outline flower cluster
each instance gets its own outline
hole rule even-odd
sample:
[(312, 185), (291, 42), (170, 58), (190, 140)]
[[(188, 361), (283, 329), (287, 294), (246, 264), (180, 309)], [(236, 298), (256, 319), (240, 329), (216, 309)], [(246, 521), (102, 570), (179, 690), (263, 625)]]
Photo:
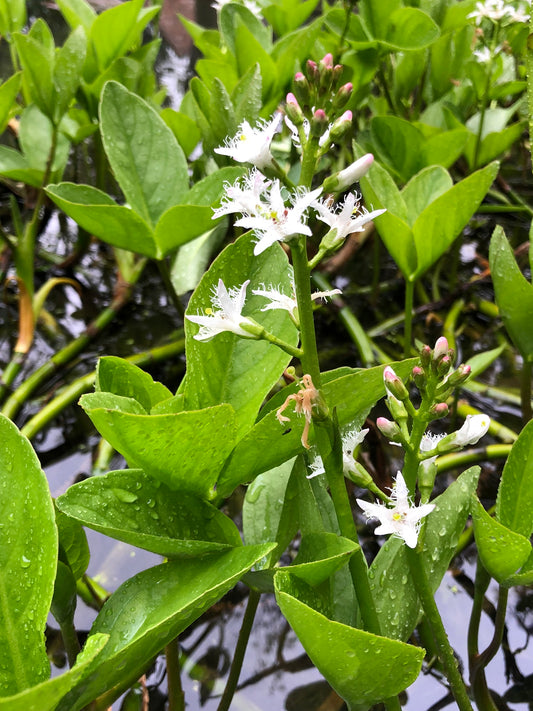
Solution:
[(520, 22), (525, 23), (529, 22), (529, 10), (524, 3), (520, 3), (517, 8), (504, 0), (485, 0), (476, 2), (475, 10), (466, 17), (475, 20), (476, 25), (480, 25), (485, 18), (495, 23), (503, 22), (510, 23)]

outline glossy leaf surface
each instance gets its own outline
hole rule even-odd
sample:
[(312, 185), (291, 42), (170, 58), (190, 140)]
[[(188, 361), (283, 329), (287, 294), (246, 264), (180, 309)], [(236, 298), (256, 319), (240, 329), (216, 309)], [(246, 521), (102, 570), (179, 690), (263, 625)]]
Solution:
[(529, 539), (533, 529), (533, 421), (531, 421), (523, 429), (513, 446), (505, 464), (498, 492), (496, 507), (496, 518), (505, 527)]
[(136, 575), (124, 583), (107, 601), (92, 627), (89, 639), (96, 634), (108, 634), (110, 639), (97, 659), (89, 675), (60, 704), (57, 711), (77, 711), (97, 696), (117, 685), (117, 697), (124, 682), (124, 670), (128, 668), (128, 680), (137, 678), (160, 650), (186, 628), (236, 583), (254, 564), (269, 552), (271, 545), (241, 547), (205, 559), (183, 560), (159, 565)]
[(170, 490), (167, 486), (149, 477), (141, 470), (130, 470), (126, 469), (91, 478), (70, 487), (57, 501), (58, 508), (84, 525), (114, 538), (167, 557), (190, 557), (203, 555), (242, 545), (239, 533), (234, 523), (214, 506), (186, 492)]
[(419, 673), (424, 655), (424, 650), (401, 642), (372, 634), (331, 620), (298, 598), (299, 587), (287, 573), (281, 572), (275, 577), (276, 597), (282, 611), (297, 635), (312, 661), (339, 695), (345, 700), (351, 711), (366, 711), (371, 705), (397, 694), (415, 681)]
[(2, 415), (0, 419), (0, 478), (2, 494), (0, 502), (0, 630), (0, 697), (13, 695), (46, 680), (49, 675), (49, 663), (45, 647), (44, 630), (53, 592), (57, 558), (57, 534), (54, 511), (47, 481), (33, 448), (12, 422)]

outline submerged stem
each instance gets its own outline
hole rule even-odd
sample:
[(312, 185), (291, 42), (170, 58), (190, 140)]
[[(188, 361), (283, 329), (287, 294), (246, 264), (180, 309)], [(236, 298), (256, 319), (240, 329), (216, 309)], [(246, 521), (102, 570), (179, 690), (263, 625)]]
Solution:
[(228, 711), (236, 689), (253, 623), (261, 595), (258, 591), (250, 590), (247, 607), (243, 619), (234, 655), (226, 685), (218, 707), (217, 711)]

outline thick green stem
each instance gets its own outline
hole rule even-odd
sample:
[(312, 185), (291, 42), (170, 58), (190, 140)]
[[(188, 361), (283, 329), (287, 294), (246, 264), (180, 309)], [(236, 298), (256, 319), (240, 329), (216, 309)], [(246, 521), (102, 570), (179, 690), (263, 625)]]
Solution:
[(310, 136), (306, 143), (303, 153), (299, 185), (310, 188), (315, 174), (316, 168), (317, 158), (319, 147), (319, 138), (315, 136)]
[(250, 590), (247, 606), (243, 619), (230, 671), (225, 688), (218, 707), (217, 711), (228, 711), (236, 689), (242, 666), (246, 649), (260, 598), (260, 593), (254, 590)]
[(409, 358), (411, 353), (412, 327), (413, 304), (414, 286), (414, 282), (406, 280), (405, 295), (404, 329), (404, 358)]
[(452, 692), (460, 711), (473, 711), (464, 682), (458, 668), (457, 661), (443, 625), (435, 600), (426, 575), (424, 561), (418, 550), (405, 547), (412, 577), (425, 614), (430, 626), (439, 651), (439, 658), (443, 665)]
[(59, 621), (60, 630), (68, 660), (69, 667), (72, 668), (76, 661), (77, 656), (81, 650), (79, 641), (74, 624), (73, 618)]
[(165, 650), (167, 673), (168, 703), (168, 711), (185, 711), (185, 698), (181, 682), (180, 667), (180, 658), (178, 637), (165, 646)]
[(299, 236), (292, 239), (289, 243), (291, 250), (292, 261), (294, 274), (295, 290), (298, 307), (298, 315), (300, 326), (302, 354), (301, 358), (303, 373), (311, 375), (315, 388), (320, 389), (320, 369), (316, 341), (312, 303), (311, 295), (310, 274), (308, 265), (305, 236)]

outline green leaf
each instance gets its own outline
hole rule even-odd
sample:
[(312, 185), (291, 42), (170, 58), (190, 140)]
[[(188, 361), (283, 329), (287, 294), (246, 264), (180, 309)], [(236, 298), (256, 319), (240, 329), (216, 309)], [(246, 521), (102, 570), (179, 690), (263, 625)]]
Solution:
[(201, 138), (201, 133), (195, 121), (184, 113), (176, 111), (171, 108), (166, 108), (161, 111), (160, 116), (171, 130), (179, 143), (185, 155), (189, 156), (198, 144)]
[(0, 133), (3, 133), (15, 109), (15, 100), (21, 87), (22, 73), (18, 71), (0, 86)]
[(489, 515), (476, 497), (474, 497), (472, 512), (475, 539), (480, 559), (485, 569), (498, 583), (502, 584), (522, 567), (529, 557), (532, 551), (531, 544), (528, 538), (507, 528)]
[(279, 572), (275, 579), (277, 601), (283, 613), (296, 633), (311, 660), (335, 690), (347, 703), (350, 711), (365, 711), (375, 703), (398, 694), (415, 681), (420, 671), (425, 652), (423, 649), (382, 637), (330, 620), (322, 614), (298, 599), (295, 594), (298, 589), (290, 575), (285, 572)]
[(338, 570), (347, 563), (352, 554), (359, 548), (358, 544), (334, 533), (326, 532), (316, 532), (303, 535), (298, 553), (291, 567), (289, 572), (312, 586), (317, 586), (329, 578)]
[(509, 577), (505, 582), (506, 587), (525, 585), (531, 585), (533, 582), (533, 550), (531, 550), (529, 557), (519, 572)]
[(75, 665), (69, 670), (56, 677), (49, 679), (18, 694), (5, 698), (0, 698), (0, 710), (5, 711), (55, 711), (60, 701), (86, 674), (92, 663), (101, 651), (107, 642), (109, 636), (102, 634), (95, 634), (87, 642), (83, 650), (78, 656)]
[(379, 37), (381, 44), (390, 49), (398, 51), (418, 50), (429, 46), (439, 38), (440, 32), (438, 27), (428, 14), (415, 7), (401, 7), (394, 11), (388, 19), (388, 24), (385, 37)]
[[(133, 403), (141, 409), (135, 400), (101, 393), (81, 397), (80, 403), (104, 438), (123, 455), (131, 466), (142, 469), (148, 474), (164, 483), (172, 489), (178, 489), (207, 498), (212, 497), (212, 490), (223, 463), (234, 446), (235, 430), (235, 420), (232, 407), (226, 404), (195, 411), (187, 411), (174, 414), (149, 415), (131, 411)], [(129, 403), (129, 411), (119, 411)], [(116, 404), (113, 409), (113, 398)]]
[(469, 140), (465, 150), (465, 154), (470, 170), (485, 165), (490, 161), (500, 156), (519, 140), (524, 130), (524, 122), (519, 122), (500, 130), (492, 132), (485, 136), (481, 142), (476, 163), (475, 158), (475, 150), (476, 138), (473, 134), (469, 134)]
[[(22, 113), (19, 128), (19, 140), (22, 151), (28, 161), (30, 167), (42, 171), (43, 178), (51, 153), (53, 142), (53, 126), (51, 120), (33, 103)], [(60, 177), (67, 162), (70, 145), (67, 139), (59, 131), (52, 169), (53, 173)]]
[(250, 10), (242, 5), (230, 2), (223, 5), (219, 17), (219, 21), (221, 36), (224, 42), (231, 51), (233, 55), (237, 56), (236, 43), (235, 36), (239, 29), (246, 28), (264, 50), (270, 53), (272, 46), (271, 31), (269, 27), (263, 24), (260, 19), (253, 14)]
[(253, 66), (259, 64), (261, 70), (262, 84), (262, 95), (263, 101), (267, 101), (271, 98), (270, 93), (272, 88), (276, 83), (278, 79), (277, 65), (253, 34), (244, 26), (238, 26), (235, 36), (236, 59), (239, 75), (242, 76)]
[(60, 626), (73, 623), (76, 608), (77, 596), (76, 580), (69, 566), (60, 560), (57, 564), (56, 576), (54, 590), (50, 611), (56, 621)]
[(533, 286), (522, 274), (517, 264), (512, 250), (506, 238), (502, 226), (497, 226), (492, 235), (489, 252), (489, 262), (494, 288), (496, 301), (505, 327), (515, 345), (526, 360), (533, 362), (533, 332), (531, 328), (531, 313), (533, 313)]
[(120, 57), (130, 49), (135, 39), (138, 17), (143, 5), (143, 0), (132, 0), (107, 9), (93, 20), (90, 31), (90, 40), (93, 46), (99, 72), (102, 72), (109, 67), (116, 58)]
[(28, 185), (38, 188), (42, 187), (43, 171), (30, 167), (28, 160), (20, 153), (14, 149), (0, 145), (0, 175), (13, 180), (20, 181)]
[(502, 343), (502, 345), (494, 349), (477, 354), (473, 356), (466, 361), (466, 365), (469, 365), (471, 369), (470, 378), (471, 379), (475, 378), (483, 372), (502, 354), (506, 347), (506, 343)]
[(56, 121), (60, 120), (67, 110), (80, 84), (83, 66), (85, 62), (87, 43), (87, 39), (84, 29), (80, 26), (71, 33), (62, 48), (56, 50), (55, 65), (53, 74), (54, 92), (54, 117)]
[(58, 529), (59, 539), (59, 556), (62, 561), (69, 566), (76, 580), (80, 579), (87, 569), (90, 559), (90, 553), (86, 536), (84, 530), (80, 524), (56, 509), (56, 524)]
[(496, 503), (496, 518), (503, 526), (529, 539), (533, 530), (533, 421), (530, 421), (523, 429), (514, 444), (504, 466)]
[(161, 383), (154, 381), (150, 375), (137, 366), (121, 358), (111, 356), (107, 356), (99, 359), (96, 371), (95, 391), (108, 392), (122, 396), (136, 399), (148, 414), (155, 405), (173, 396), (171, 391)]
[[(153, 258), (158, 258), (158, 252), (152, 231), (146, 222), (131, 209), (125, 206), (118, 205), (105, 193), (90, 186), (65, 183), (49, 185), (46, 189), (47, 194), (66, 214), (77, 222), (82, 228), (106, 242), (114, 246)], [(0, 170), (1, 168), (1, 152), (0, 154)]]
[(251, 122), (258, 118), (262, 107), (262, 81), (260, 65), (257, 63), (251, 66), (238, 82), (232, 92), (231, 97), (234, 108), (235, 120), (238, 125), (244, 120)]
[(26, 8), (26, 4), (25, 0), (0, 0), (0, 33), (4, 38), (15, 32), (22, 30), (26, 24), (27, 20)]
[(213, 255), (227, 234), (228, 220), (224, 218), (215, 228), (182, 246), (172, 260), (171, 275), (172, 285), (178, 296), (182, 295), (195, 289), (206, 270)]
[[(98, 633), (109, 634), (109, 640), (93, 666), (91, 675), (75, 687), (60, 704), (57, 711), (78, 711), (93, 699), (115, 686), (117, 697), (129, 682), (143, 673), (157, 653), (210, 607), (240, 579), (254, 564), (268, 553), (272, 546), (266, 545), (235, 548), (228, 552), (206, 558), (169, 562), (139, 573), (124, 583), (109, 599), (95, 621), (88, 640)], [(128, 670), (126, 682), (124, 669)]]
[(432, 202), (421, 214), (413, 225), (413, 232), (417, 255), (417, 267), (415, 272), (408, 277), (410, 281), (416, 280), (444, 254), (466, 225), (483, 200), (498, 172), (499, 163), (493, 163), (470, 175)]
[(385, 37), (392, 13), (401, 8), (401, 0), (386, 0), (384, 3), (383, 0), (367, 0), (361, 7), (360, 11), (361, 17), (363, 21), (372, 34), (372, 36), (381, 38)]
[(453, 185), (453, 181), (446, 169), (439, 166), (432, 166), (424, 169), (417, 173), (407, 184), (403, 189), (401, 193), (407, 209), (409, 226), (412, 226), (418, 217), (435, 199), (449, 190)]
[[(30, 35), (15, 33), (13, 39), (24, 73), (23, 79), (31, 98), (46, 116), (52, 119), (54, 115), (54, 90), (53, 86), (54, 48), (46, 46)], [(35, 24), (40, 23), (45, 24), (40, 18)]]
[(81, 25), (85, 30), (88, 34), (97, 14), (90, 4), (83, 0), (57, 0), (57, 4), (63, 16), (71, 28), (74, 29)]
[(186, 205), (180, 204), (172, 207), (163, 214), (156, 225), (154, 236), (159, 255), (164, 256), (213, 228), (213, 211), (210, 206), (196, 205)]
[(57, 506), (63, 512), (81, 523), (110, 537), (170, 558), (189, 558), (222, 551), (229, 548), (242, 545), (238, 530), (231, 520), (212, 505), (184, 491), (174, 491), (137, 469), (113, 471), (101, 476), (91, 478), (70, 487), (67, 492), (57, 499)]
[[(382, 634), (395, 639), (407, 640), (416, 626), (420, 612), (420, 604), (410, 573), (404, 543), (401, 539), (391, 536), (382, 547), (369, 569), (369, 580), (379, 618)], [(437, 507), (427, 518), (423, 552), (426, 573), (432, 590), (436, 591), (455, 552), (459, 538), (471, 509), (471, 498), (476, 489), (480, 468), (472, 467), (460, 475), (457, 480), (450, 485), (446, 491), (432, 501)]]
[(221, 197), (224, 193), (225, 187), (227, 183), (233, 183), (246, 172), (242, 167), (226, 167), (218, 170), (195, 183), (191, 189), (183, 196), (182, 204), (201, 206), (212, 206), (219, 203)]
[(242, 511), (243, 534), (246, 545), (250, 545), (268, 542), (277, 542), (276, 546), (265, 559), (255, 567), (259, 570), (271, 567), (277, 562), (299, 528), (296, 514), (295, 490), (293, 474), (295, 460), (291, 459), (279, 466), (257, 477), (247, 489)]
[(50, 669), (45, 647), (44, 631), (53, 592), (57, 558), (57, 532), (52, 502), (46, 478), (36, 455), (29, 442), (9, 419), (0, 415), (0, 479), (2, 494), (0, 505), (0, 645), (0, 696), (14, 695), (48, 678)]
[(149, 223), (155, 225), (166, 210), (179, 202), (187, 190), (189, 180), (185, 156), (171, 131), (157, 113), (142, 99), (115, 82), (107, 82), (103, 91), (100, 112), (102, 138), (106, 152), (115, 175), (131, 207)]
[(372, 119), (370, 127), (372, 140), (382, 161), (406, 182), (419, 169), (419, 158), (423, 143), (423, 137), (420, 131), (410, 122), (396, 116), (377, 116)]
[[(264, 341), (242, 338), (228, 332), (215, 336), (210, 342), (200, 342), (194, 338), (200, 327), (185, 319), (187, 366), (185, 393), (188, 409), (198, 409), (224, 402), (231, 404), (236, 413), (238, 439), (251, 428), (261, 404), (290, 361), (290, 356), (280, 349)], [(257, 256), (253, 254), (254, 241), (248, 232), (226, 248), (213, 263), (191, 297), (186, 314), (195, 314), (211, 307), (212, 290), (221, 278), (228, 289), (241, 285), (249, 278), (251, 282), (243, 312), (245, 316), (254, 318), (271, 333), (294, 346), (297, 342), (298, 334), (287, 313), (279, 310), (261, 311), (265, 304), (265, 299), (251, 293), (253, 288), (260, 288), (260, 284), (274, 284), (288, 295), (291, 289), (288, 260), (280, 245), (276, 244)]]

